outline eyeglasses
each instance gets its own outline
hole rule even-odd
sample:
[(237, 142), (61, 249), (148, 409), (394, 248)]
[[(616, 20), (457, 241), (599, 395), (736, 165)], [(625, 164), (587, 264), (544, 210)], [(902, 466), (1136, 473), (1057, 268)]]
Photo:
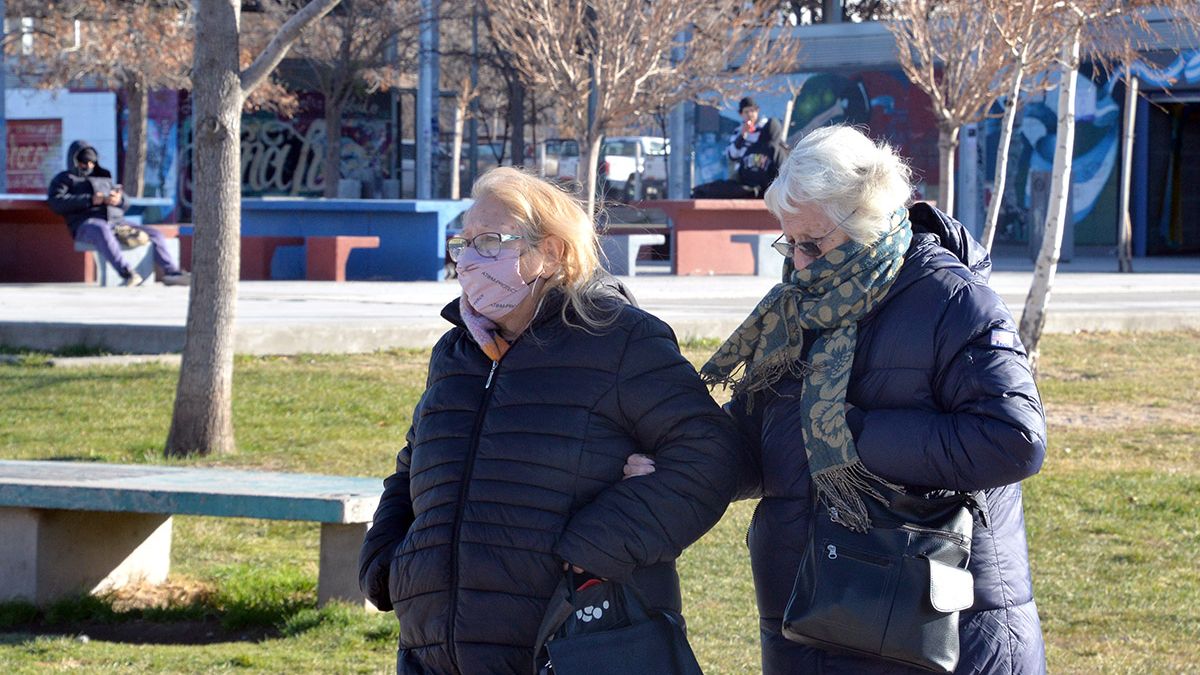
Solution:
[(481, 256), (492, 258), (497, 257), (504, 243), (511, 241), (524, 239), (522, 236), (492, 232), (484, 232), (470, 239), (459, 236), (450, 238), (447, 242), (447, 249), (450, 259), (456, 262), (468, 246), (473, 246)]
[(812, 239), (790, 242), (786, 240), (787, 235), (783, 234), (772, 243), (772, 247), (783, 256), (787, 258), (792, 258), (797, 250), (806, 256), (815, 259), (821, 257), (823, 253), (819, 243), (830, 236), (842, 226), (849, 218), (853, 216), (857, 209), (855, 209), (823, 235)]

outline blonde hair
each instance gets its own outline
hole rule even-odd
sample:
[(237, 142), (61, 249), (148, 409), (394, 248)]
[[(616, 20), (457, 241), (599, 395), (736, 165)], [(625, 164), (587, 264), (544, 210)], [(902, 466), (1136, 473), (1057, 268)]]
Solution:
[(569, 322), (567, 312), (569, 307), (588, 328), (598, 329), (610, 324), (616, 314), (606, 318), (587, 292), (597, 283), (600, 264), (597, 233), (580, 200), (561, 188), (520, 169), (502, 166), (491, 169), (480, 176), (472, 187), (471, 198), (477, 201), (488, 196), (505, 207), (516, 222), (528, 246), (535, 247), (552, 237), (561, 242), (563, 249), (558, 271), (545, 288), (560, 287), (568, 300), (563, 307), (563, 318)]
[(858, 129), (842, 125), (834, 125), (813, 130), (798, 141), (764, 196), (767, 208), (779, 219), (783, 213), (795, 213), (799, 204), (816, 204), (835, 223), (842, 222), (841, 229), (856, 242), (870, 243), (886, 232), (890, 225), (887, 217), (895, 210), (906, 205), (912, 194), (910, 168), (887, 142), (874, 142)]

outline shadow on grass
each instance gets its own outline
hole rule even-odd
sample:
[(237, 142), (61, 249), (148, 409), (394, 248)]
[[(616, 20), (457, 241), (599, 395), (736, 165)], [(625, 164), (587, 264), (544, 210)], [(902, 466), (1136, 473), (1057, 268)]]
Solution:
[(41, 608), (27, 602), (0, 603), (0, 644), (19, 644), (44, 636), (86, 636), (93, 640), (131, 644), (180, 645), (201, 645), (228, 642), (253, 642), (300, 635), (325, 626), (352, 626), (365, 614), (361, 608), (335, 604), (316, 609), (315, 584), (307, 578), (288, 572), (251, 571), (242, 566), (232, 566), (219, 571), (218, 578), (207, 582), (173, 579), (164, 584), (128, 587), (104, 595), (73, 595)]

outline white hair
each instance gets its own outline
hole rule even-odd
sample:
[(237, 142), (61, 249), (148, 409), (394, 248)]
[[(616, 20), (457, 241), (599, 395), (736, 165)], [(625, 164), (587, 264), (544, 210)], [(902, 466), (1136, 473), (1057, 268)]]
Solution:
[(812, 204), (822, 209), (834, 223), (842, 223), (841, 228), (851, 238), (861, 243), (871, 243), (889, 229), (889, 214), (908, 203), (912, 193), (910, 168), (888, 143), (873, 141), (857, 129), (842, 124), (815, 129), (798, 141), (781, 168), (778, 176), (765, 193), (766, 206), (777, 219), (785, 213), (795, 213), (801, 204)]

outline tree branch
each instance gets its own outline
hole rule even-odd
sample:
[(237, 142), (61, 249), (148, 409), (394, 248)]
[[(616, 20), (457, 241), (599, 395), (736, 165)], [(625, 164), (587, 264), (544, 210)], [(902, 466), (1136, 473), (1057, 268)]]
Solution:
[(338, 4), (341, 0), (311, 0), (308, 4), (291, 17), (280, 29), (267, 46), (241, 74), (241, 83), (243, 95), (247, 95), (262, 83), (282, 60), (292, 45), (300, 36), (304, 29), (324, 16)]

